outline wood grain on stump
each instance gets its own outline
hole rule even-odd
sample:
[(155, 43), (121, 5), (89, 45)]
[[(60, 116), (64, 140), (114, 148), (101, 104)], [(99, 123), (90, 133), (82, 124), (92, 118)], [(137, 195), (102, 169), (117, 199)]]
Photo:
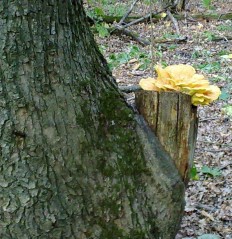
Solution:
[(197, 127), (198, 123), (197, 114), (197, 108), (191, 104), (191, 97), (188, 95), (176, 92), (162, 92), (160, 93), (152, 91), (140, 91), (135, 93), (136, 106), (140, 114), (144, 117), (148, 124), (160, 141), (164, 148), (170, 155), (179, 171), (186, 184), (189, 178), (189, 171), (192, 167), (197, 133)]

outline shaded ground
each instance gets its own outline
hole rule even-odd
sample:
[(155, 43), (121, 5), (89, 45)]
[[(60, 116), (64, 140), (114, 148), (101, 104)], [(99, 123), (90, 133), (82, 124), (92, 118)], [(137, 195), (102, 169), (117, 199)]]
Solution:
[[(187, 19), (179, 22), (181, 35), (188, 38), (187, 42), (183, 44), (155, 44), (153, 50), (153, 62), (164, 65), (176, 64), (180, 63), (193, 65), (197, 70), (207, 76), (212, 84), (216, 84), (222, 89), (222, 94), (221, 99), (209, 106), (199, 107), (199, 125), (198, 138), (195, 155), (195, 164), (198, 171), (198, 179), (190, 182), (186, 194), (186, 207), (181, 229), (176, 239), (185, 238), (195, 238), (200, 235), (207, 233), (215, 234), (224, 239), (232, 239), (232, 109), (229, 116), (227, 110), (232, 108), (232, 97), (231, 93), (232, 85), (232, 59), (227, 59), (223, 57), (232, 53), (232, 40), (226, 41), (226, 36), (232, 36), (232, 20), (216, 21), (191, 21)], [(129, 37), (112, 35), (106, 38), (95, 37), (98, 42), (103, 53), (110, 63), (115, 77), (119, 85), (131, 85), (138, 84), (139, 80), (146, 77), (151, 76), (151, 46), (144, 47), (133, 41)], [(221, 13), (232, 12), (232, 1), (220, 1), (213, 1), (214, 10), (208, 10), (202, 5), (202, 1), (190, 1), (188, 7), (189, 11), (187, 15), (198, 12), (217, 12)], [(161, 20), (160, 22), (153, 25), (153, 34), (154, 38), (173, 39), (177, 37), (172, 23), (168, 20)], [(148, 38), (151, 36), (151, 25), (145, 24), (140, 24), (130, 28), (139, 33), (141, 37)], [(204, 166), (208, 167), (219, 175), (213, 177), (201, 171)], [(135, 9), (135, 13), (140, 14), (147, 11), (150, 6), (140, 5)], [(134, 97), (133, 94), (126, 94), (129, 103), (133, 102)], [(225, 40), (217, 41), (211, 40), (216, 36), (225, 37)], [(129, 1), (117, 1), (125, 4)]]

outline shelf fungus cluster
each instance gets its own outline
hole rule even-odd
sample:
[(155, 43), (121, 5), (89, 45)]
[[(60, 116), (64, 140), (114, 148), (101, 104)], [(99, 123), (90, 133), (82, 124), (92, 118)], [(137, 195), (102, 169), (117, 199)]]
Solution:
[(217, 99), (221, 93), (220, 89), (214, 85), (210, 85), (208, 80), (201, 74), (197, 74), (195, 69), (189, 65), (180, 64), (178, 65), (171, 65), (164, 68), (158, 65), (155, 69), (158, 75), (156, 79), (150, 77), (145, 79), (141, 79), (140, 83), (139, 83), (141, 87), (145, 90), (155, 91), (159, 92), (166, 91), (174, 91), (179, 92), (190, 95), (191, 97), (192, 104), (196, 106), (199, 105), (206, 105)]

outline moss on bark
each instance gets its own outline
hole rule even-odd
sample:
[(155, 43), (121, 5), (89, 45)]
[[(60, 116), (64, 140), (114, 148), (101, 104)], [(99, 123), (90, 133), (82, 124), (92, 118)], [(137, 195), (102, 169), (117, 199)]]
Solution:
[(158, 142), (143, 122), (135, 119), (135, 115), (122, 98), (103, 58), (99, 52), (87, 25), (81, 1), (30, 1), (10, 1), (2, 0), (0, 4), (0, 46), (0, 108), (0, 198), (2, 207), (0, 209), (0, 238), (30, 238), (63, 238), (100, 238), (162, 238), (169, 239), (173, 238), (177, 230), (183, 209), (183, 184), (170, 159), (160, 147)]

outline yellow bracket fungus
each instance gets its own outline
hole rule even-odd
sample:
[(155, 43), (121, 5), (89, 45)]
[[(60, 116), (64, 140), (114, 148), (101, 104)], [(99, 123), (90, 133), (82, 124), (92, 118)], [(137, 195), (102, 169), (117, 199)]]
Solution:
[(160, 92), (163, 91), (175, 91), (184, 93), (190, 95), (191, 97), (192, 104), (196, 106), (199, 105), (206, 105), (217, 99), (221, 93), (220, 89), (214, 85), (210, 85), (208, 80), (202, 75), (196, 73), (195, 69), (189, 65), (180, 64), (178, 65), (171, 65), (164, 68), (158, 65), (155, 69), (158, 75), (156, 79), (150, 77), (145, 79), (141, 79), (139, 84), (143, 90), (147, 90)]

